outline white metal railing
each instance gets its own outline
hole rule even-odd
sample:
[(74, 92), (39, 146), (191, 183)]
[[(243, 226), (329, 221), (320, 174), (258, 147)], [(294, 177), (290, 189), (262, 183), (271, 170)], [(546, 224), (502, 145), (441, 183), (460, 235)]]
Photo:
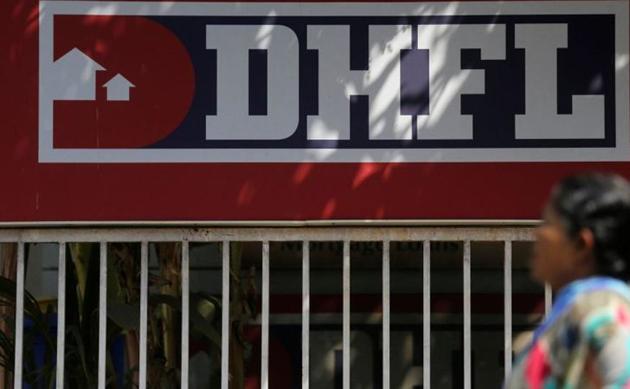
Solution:
[(23, 309), (24, 303), (24, 267), (25, 263), (24, 258), (24, 244), (19, 241), (17, 249), (16, 287), (16, 302), (15, 317), (16, 323), (15, 334), (14, 373), (14, 387), (17, 388), (22, 386), (23, 337), (23, 327), (24, 313)]
[(58, 305), (57, 310), (58, 314), (57, 337), (57, 356), (56, 360), (57, 365), (56, 384), (56, 388), (63, 388), (64, 378), (65, 352), (65, 303), (66, 299), (65, 295), (66, 277), (66, 261), (64, 260), (66, 257), (66, 244), (60, 241), (59, 246), (58, 289)]
[(430, 304), (430, 294), (431, 290), (430, 285), (430, 242), (426, 240), (423, 243), (423, 318), (428, 318), (423, 320), (423, 387), (430, 388), (431, 384), (430, 376), (431, 372), (431, 367), (430, 352), (431, 346), (430, 341), (431, 337), (430, 316), (431, 309)]
[(139, 370), (139, 377), (142, 377), (139, 381), (139, 389), (146, 389), (147, 361), (147, 349), (145, 345), (147, 344), (147, 327), (148, 305), (148, 278), (148, 244), (146, 240), (141, 243), (141, 269), (140, 318), (140, 335)]
[(504, 351), (504, 373), (506, 377), (509, 373), (512, 366), (512, 306), (511, 302), (512, 292), (512, 241), (507, 240), (504, 245)]
[[(430, 227), (344, 227), (204, 228), (112, 228), (0, 229), (0, 243), (17, 243), (16, 308), (14, 385), (21, 388), (22, 380), (24, 277), (24, 245), (28, 243), (59, 243), (57, 362), (57, 387), (61, 388), (64, 381), (64, 360), (66, 257), (66, 242), (100, 242), (100, 291), (99, 298), (98, 389), (105, 389), (107, 294), (107, 259), (108, 242), (139, 242), (141, 246), (139, 388), (146, 388), (147, 366), (148, 244), (155, 242), (180, 242), (182, 262), (181, 388), (188, 388), (189, 352), (189, 242), (222, 242), (222, 318), (221, 389), (228, 389), (230, 277), (230, 241), (262, 241), (262, 293), (261, 389), (269, 389), (269, 243), (276, 241), (302, 241), (302, 388), (309, 389), (310, 303), (310, 259), (309, 242), (322, 241), (343, 241), (343, 319), (342, 323), (343, 389), (350, 389), (350, 242), (367, 241), (382, 241), (382, 304), (383, 310), (382, 333), (383, 344), (382, 365), (383, 389), (390, 389), (390, 241), (423, 241), (422, 259), (423, 305), (422, 310), (423, 388), (431, 387), (431, 306), (431, 254), (430, 241), (463, 241), (463, 300), (464, 388), (471, 388), (471, 242), (478, 241), (504, 242), (504, 354), (505, 374), (509, 374), (512, 357), (512, 241), (529, 241), (533, 239), (532, 227), (457, 227), (435, 226)], [(547, 312), (551, 303), (551, 290), (545, 288), (545, 305)]]
[[(105, 389), (106, 377), (106, 346), (107, 330), (106, 326), (107, 320), (107, 242), (101, 240), (100, 244), (99, 271), (99, 320), (98, 327), (99, 331), (98, 354), (98, 389)], [(148, 292), (146, 291), (142, 291), (143, 294)], [(17, 307), (15, 308), (19, 310), (21, 308)], [(20, 322), (15, 325), (20, 325)], [(62, 257), (60, 260), (64, 260)]]

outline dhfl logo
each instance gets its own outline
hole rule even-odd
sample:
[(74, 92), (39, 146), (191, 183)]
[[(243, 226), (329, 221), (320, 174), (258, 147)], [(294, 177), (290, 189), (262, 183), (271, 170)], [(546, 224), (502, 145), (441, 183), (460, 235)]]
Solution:
[(39, 162), (290, 162), (313, 161), (357, 162), (368, 161), (545, 161), (630, 160), (628, 112), (628, 2), (530, 3), (454, 3), (322, 4), (94, 2), (41, 1), (40, 32)]
[(189, 111), (195, 89), (195, 77), (192, 63), (185, 47), (169, 30), (149, 18), (130, 16), (77, 16), (57, 15), (53, 18), (55, 23), (53, 76), (49, 82), (54, 93), (53, 132), (53, 147), (58, 148), (83, 149), (100, 148), (140, 148), (150, 146), (171, 134), (179, 125)]

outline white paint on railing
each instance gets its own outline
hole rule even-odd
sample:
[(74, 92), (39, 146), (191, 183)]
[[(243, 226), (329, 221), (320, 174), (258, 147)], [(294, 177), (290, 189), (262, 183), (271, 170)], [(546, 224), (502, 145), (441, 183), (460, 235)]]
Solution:
[(24, 242), (18, 241), (17, 244), (16, 291), (15, 320), (15, 342), (14, 365), (14, 388), (22, 388), (22, 383), (23, 341), (24, 319), (24, 273), (25, 251)]
[(148, 242), (144, 240), (141, 244), (141, 261), (140, 284), (140, 314), (139, 345), (139, 389), (146, 389), (147, 382), (147, 336), (148, 304)]
[(383, 248), (382, 269), (382, 286), (383, 320), (383, 345), (382, 349), (383, 371), (383, 389), (390, 389), (390, 241), (383, 241), (382, 244)]
[(310, 330), (310, 256), (309, 241), (303, 241), (302, 244), (302, 324), (302, 389), (309, 389), (309, 358), (310, 342), (309, 338)]
[(506, 378), (509, 374), (512, 367), (512, 242), (507, 239), (504, 243), (504, 373)]
[(189, 264), (189, 241), (181, 241), (181, 254), (182, 258), (181, 265), (181, 295), (182, 301), (181, 336), (181, 377), (180, 389), (188, 389), (189, 375), (189, 328), (190, 306), (190, 297), (189, 293), (190, 289)]
[(59, 242), (58, 247), (58, 292), (57, 315), (57, 347), (56, 370), (56, 387), (60, 389), (64, 389), (65, 345), (65, 322), (66, 300), (65, 292), (66, 280), (66, 242)]
[(342, 341), (343, 347), (342, 354), (343, 358), (342, 373), (342, 385), (343, 389), (350, 389), (350, 356), (351, 352), (350, 343), (350, 242), (346, 240), (343, 243), (343, 312), (342, 335)]
[(549, 284), (545, 284), (544, 290), (545, 310), (545, 316), (549, 314), (551, 312), (552, 304), (552, 300), (553, 294), (551, 286)]
[(106, 385), (106, 355), (107, 325), (107, 242), (101, 240), (100, 244), (99, 267), (99, 323), (98, 327), (99, 331), (98, 352), (98, 389), (105, 389)]
[(228, 240), (224, 240), (222, 244), (222, 330), (221, 341), (222, 345), (221, 350), (221, 389), (229, 389), (229, 344), (230, 330), (229, 326), (230, 320), (229, 314), (230, 296), (230, 243)]
[(373, 228), (350, 227), (344, 228), (321, 228), (315, 227), (293, 228), (197, 228), (109, 228), (105, 229), (99, 228), (73, 229), (66, 228), (56, 229), (1, 229), (0, 242), (14, 242), (18, 241), (38, 243), (57, 242), (62, 239), (78, 243), (101, 241), (112, 242), (147, 241), (155, 242), (190, 241), (214, 241), (233, 240), (235, 236), (241, 241), (299, 241), (303, 240), (316, 241), (380, 241), (384, 240), (397, 241), (419, 241), (423, 240), (438, 241), (502, 241), (506, 240), (519, 241), (528, 241), (533, 239), (533, 229), (528, 227), (488, 227), (484, 228), (464, 227), (451, 228), (447, 227), (425, 227)]
[(264, 240), (262, 247), (262, 323), (261, 346), (261, 389), (268, 389), (269, 387), (268, 377), (269, 355), (269, 290), (270, 286), (269, 277), (269, 242)]
[(471, 242), (467, 240), (464, 241), (463, 264), (463, 304), (464, 326), (463, 330), (464, 352), (464, 389), (471, 389)]
[(423, 313), (422, 317), (423, 323), (423, 342), (422, 346), (423, 352), (423, 388), (429, 389), (431, 386), (431, 317), (431, 278), (430, 276), (431, 260), (430, 241), (426, 240), (423, 243)]

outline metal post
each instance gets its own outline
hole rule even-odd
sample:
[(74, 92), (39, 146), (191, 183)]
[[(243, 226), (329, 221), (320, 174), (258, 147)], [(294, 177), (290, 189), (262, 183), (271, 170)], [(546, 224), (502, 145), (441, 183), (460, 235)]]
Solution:
[(65, 323), (66, 299), (65, 295), (66, 279), (66, 242), (59, 242), (58, 275), (58, 289), (57, 326), (57, 342), (56, 375), (56, 387), (60, 389), (64, 389), (64, 374), (65, 352)]
[(221, 368), (221, 389), (229, 389), (229, 343), (230, 331), (229, 324), (230, 282), (230, 242), (226, 240), (222, 245), (222, 327)]
[(471, 389), (471, 246), (470, 241), (464, 241), (464, 259), (463, 263), (464, 271), (463, 279), (464, 293), (464, 341), (464, 389)]
[(303, 262), (302, 271), (302, 389), (309, 389), (309, 361), (310, 341), (309, 337), (310, 323), (310, 258), (309, 241), (302, 241), (302, 258)]
[(107, 324), (107, 243), (103, 241), (100, 242), (99, 273), (99, 315), (98, 364), (98, 389), (105, 389), (106, 385), (106, 358)]
[(431, 287), (430, 266), (431, 262), (430, 241), (426, 240), (423, 243), (423, 316), (422, 314), (423, 322), (423, 388), (429, 389), (431, 386), (431, 326)]
[(506, 378), (510, 373), (512, 365), (512, 242), (507, 239), (504, 243), (504, 325), (504, 372)]
[(545, 316), (549, 314), (551, 311), (552, 305), (552, 301), (553, 293), (550, 285), (549, 284), (545, 284), (544, 290), (545, 308)]
[(15, 318), (15, 335), (14, 384), (14, 388), (22, 388), (22, 373), (23, 347), (24, 313), (24, 265), (25, 259), (24, 242), (18, 241), (17, 246), (16, 293)]
[(390, 389), (390, 242), (386, 240), (382, 242), (383, 248), (382, 279), (383, 317), (383, 348), (382, 352), (383, 366), (383, 389)]
[(148, 242), (144, 240), (141, 244), (141, 267), (140, 274), (141, 278), (140, 293), (140, 312), (139, 357), (139, 389), (146, 389), (147, 363), (147, 331), (148, 309)]
[(268, 389), (269, 387), (268, 377), (269, 355), (269, 284), (269, 241), (263, 241), (262, 264), (262, 325), (261, 348), (261, 389)]
[(188, 389), (189, 373), (189, 336), (190, 300), (189, 292), (190, 288), (189, 265), (189, 241), (182, 241), (182, 260), (181, 265), (182, 291), (181, 289), (182, 297), (181, 338), (181, 380), (180, 387), (183, 389)]
[(350, 309), (350, 244), (347, 240), (343, 242), (343, 324), (342, 333), (343, 351), (342, 349), (343, 357), (343, 389), (350, 389)]

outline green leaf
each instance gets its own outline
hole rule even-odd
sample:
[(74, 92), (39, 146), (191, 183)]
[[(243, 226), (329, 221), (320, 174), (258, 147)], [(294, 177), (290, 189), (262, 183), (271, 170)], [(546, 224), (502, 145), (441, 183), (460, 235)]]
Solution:
[(84, 343), (79, 330), (76, 326), (72, 326), (67, 328), (67, 332), (71, 335), (74, 341), (73, 347), (74, 346), (79, 357), (84, 374), (87, 380), (89, 381), (89, 374), (87, 366), (87, 362)]
[(139, 328), (139, 320), (140, 304), (131, 304), (108, 302), (107, 312), (108, 318), (125, 331)]

